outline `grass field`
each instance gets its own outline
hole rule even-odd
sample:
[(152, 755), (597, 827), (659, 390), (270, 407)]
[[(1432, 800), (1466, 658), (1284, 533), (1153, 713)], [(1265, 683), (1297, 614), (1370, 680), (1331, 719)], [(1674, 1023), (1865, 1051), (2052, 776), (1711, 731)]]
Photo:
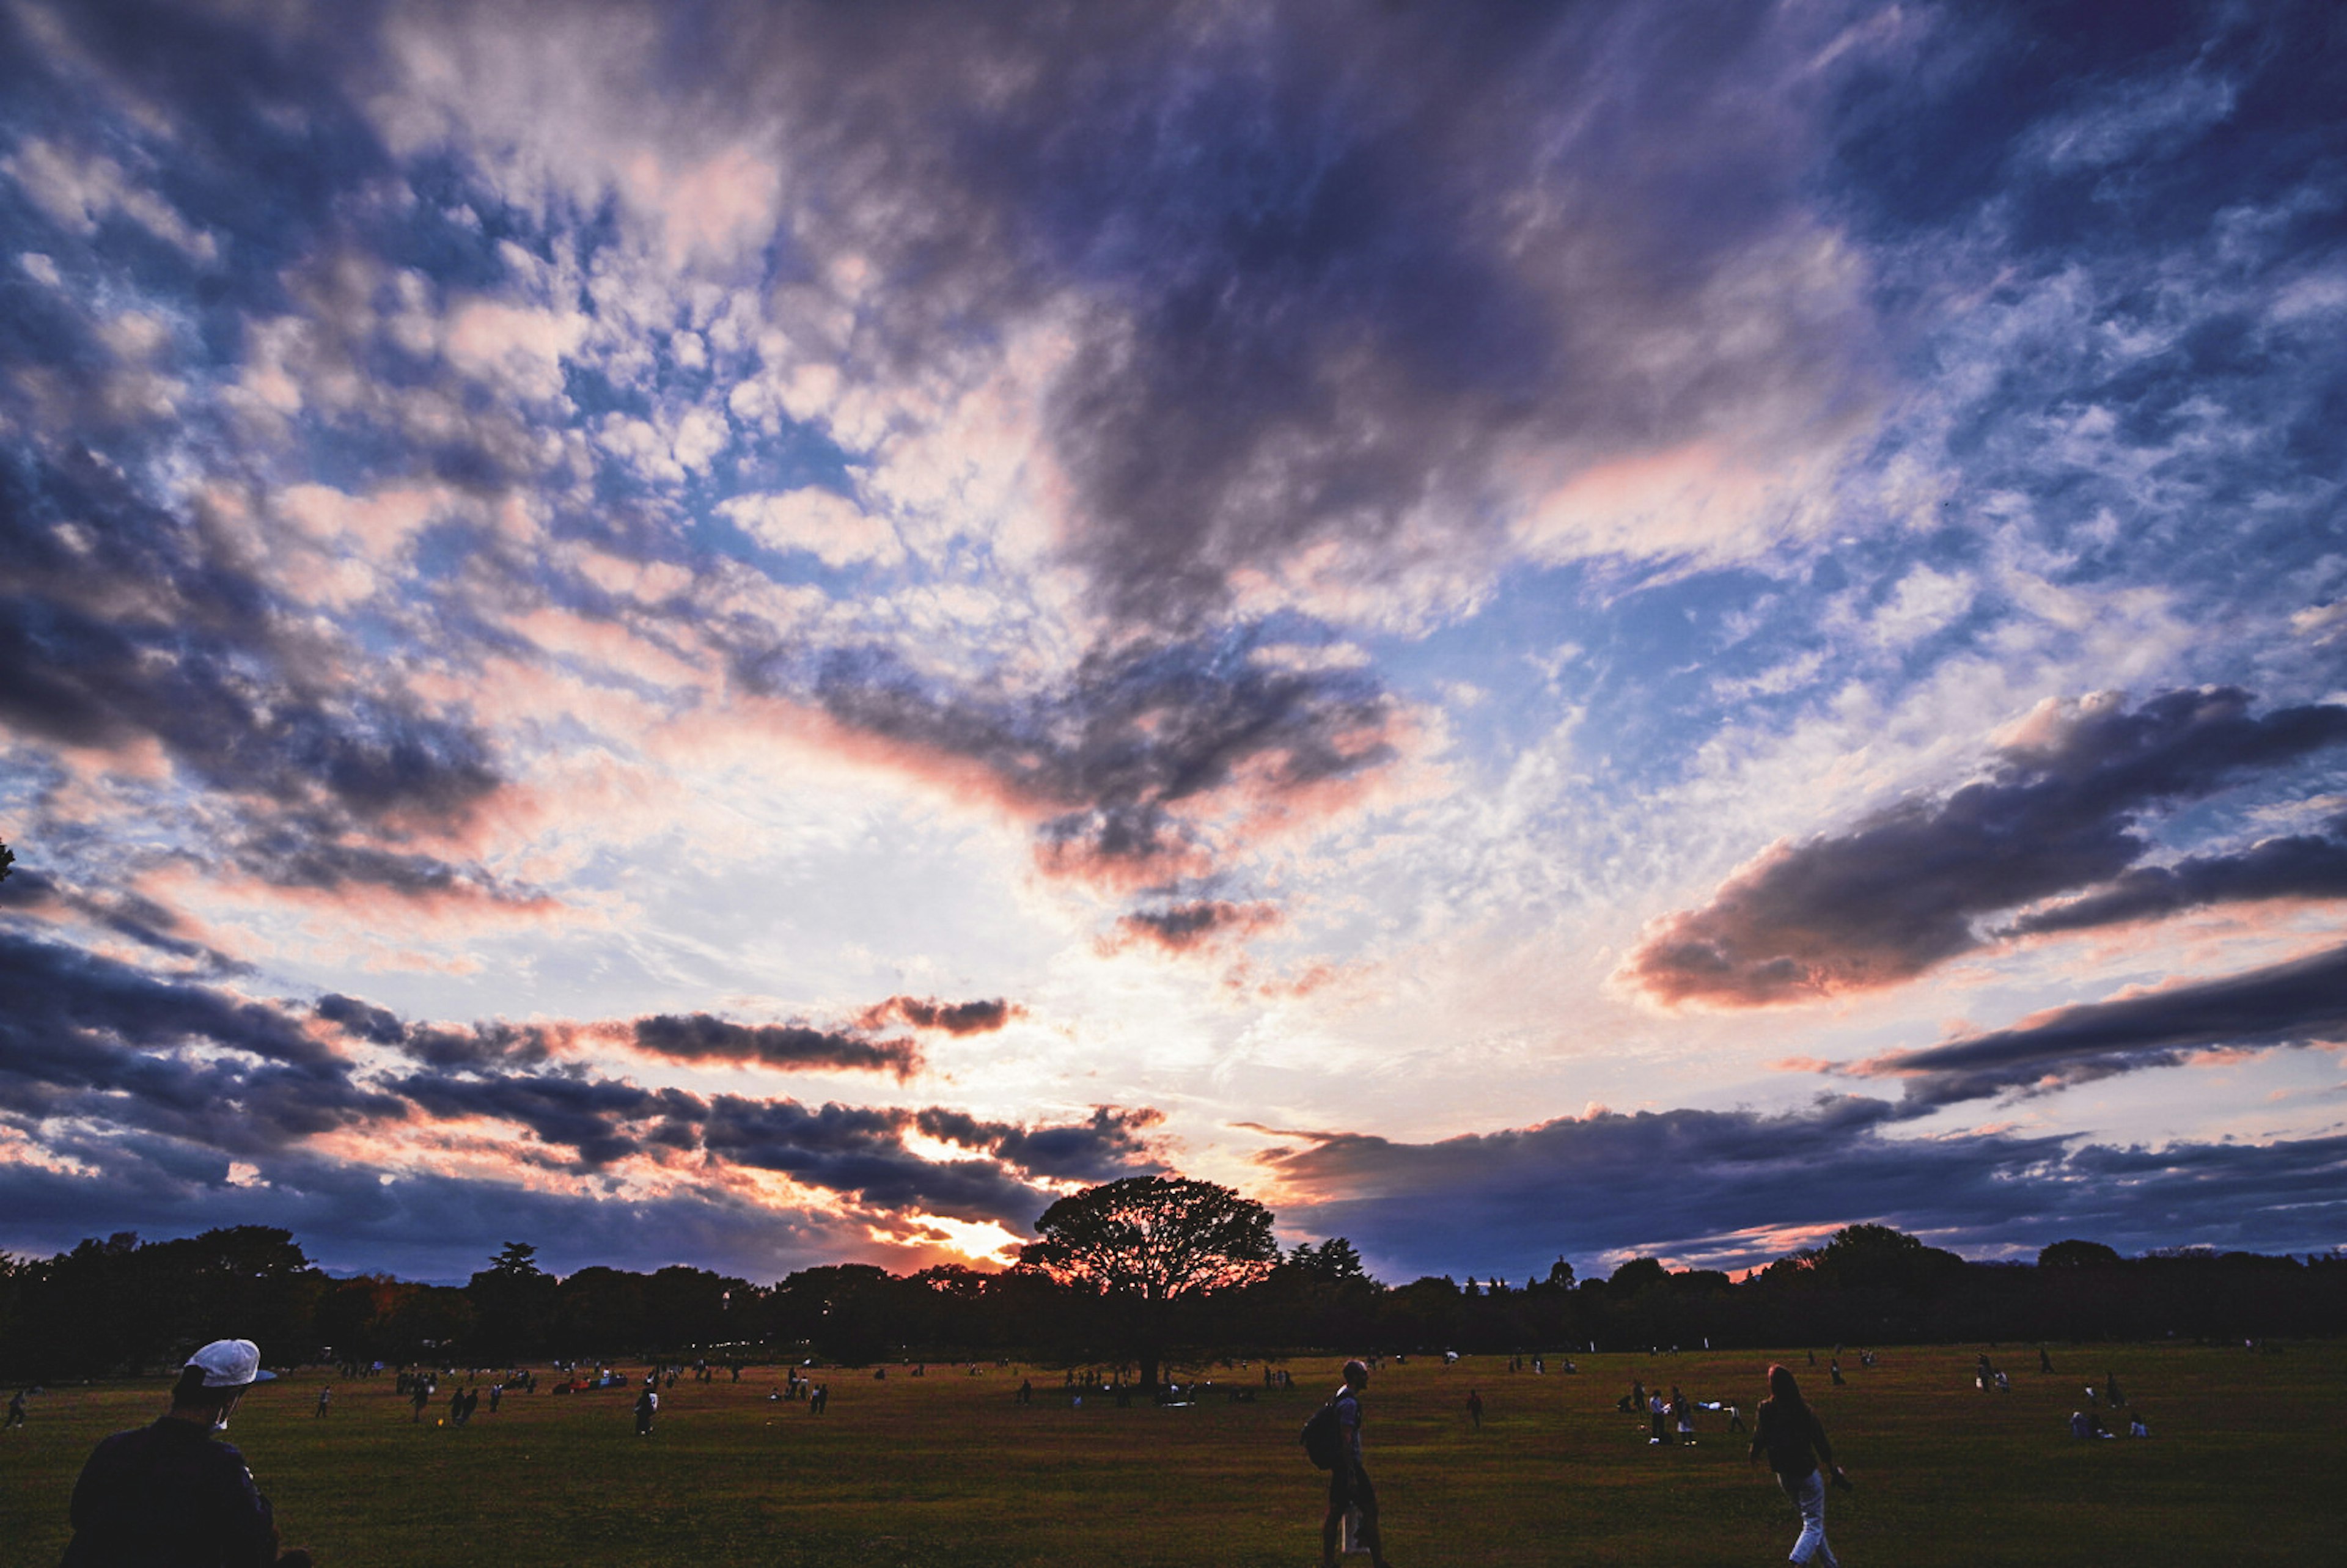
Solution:
[[(675, 1387), (649, 1440), (634, 1437), (628, 1394), (515, 1397), (464, 1430), (413, 1424), (387, 1378), (337, 1383), (333, 1415), (313, 1418), (319, 1372), (298, 1374), (250, 1396), (231, 1433), (275, 1502), (289, 1544), (308, 1544), (329, 1568), (404, 1564), (967, 1564), (1303, 1565), (1315, 1561), (1321, 1479), (1294, 1436), (1333, 1378), (1330, 1363), (1296, 1361), (1294, 1393), (1262, 1392), (1259, 1368), (1220, 1375), (1258, 1391), (1255, 1402), (1120, 1409), (1098, 1396), (1070, 1409), (1056, 1373), (1035, 1371), (1037, 1403), (1013, 1404), (1022, 1369), (933, 1368), (925, 1378), (832, 1371), (830, 1411), (767, 1400), (772, 1377)], [(1859, 1490), (1829, 1496), (1830, 1538), (1850, 1565), (2293, 1563), (2341, 1561), (2347, 1451), (2337, 1409), (2347, 1345), (2321, 1343), (2274, 1355), (2185, 1348), (2060, 1348), (2052, 1378), (2018, 1347), (1996, 1353), (2015, 1381), (2009, 1396), (1972, 1389), (1973, 1348), (1895, 1348), (1838, 1389), (1790, 1356)], [(1746, 1353), (1580, 1357), (1579, 1377), (1509, 1374), (1497, 1358), (1385, 1367), (1368, 1391), (1366, 1440), (1397, 1566), (1780, 1563), (1796, 1532), (1792, 1509), (1716, 1415), (1700, 1414), (1696, 1446), (1657, 1450), (1614, 1404), (1635, 1377), (1756, 1403), (1767, 1357)], [(46, 1565), (63, 1551), (70, 1484), (96, 1440), (156, 1414), (162, 1384), (56, 1389), (33, 1399), (30, 1426), (0, 1438), (0, 1557)], [(2065, 1418), (2109, 1369), (2151, 1421), (2153, 1440), (2073, 1441)], [(1470, 1430), (1463, 1405), (1471, 1388), (1488, 1402), (1483, 1431)]]

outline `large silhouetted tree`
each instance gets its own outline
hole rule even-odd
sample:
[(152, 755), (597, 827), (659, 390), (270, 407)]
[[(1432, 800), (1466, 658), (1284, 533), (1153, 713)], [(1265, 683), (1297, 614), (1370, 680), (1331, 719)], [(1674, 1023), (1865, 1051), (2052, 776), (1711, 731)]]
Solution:
[(1068, 1284), (1099, 1290), (1112, 1310), (1141, 1366), (1143, 1382), (1153, 1389), (1172, 1327), (1172, 1308), (1183, 1298), (1258, 1280), (1281, 1260), (1267, 1207), (1213, 1183), (1178, 1177), (1134, 1176), (1085, 1190), (1054, 1203), (1035, 1223), (1040, 1240), (1023, 1247), (1020, 1263)]

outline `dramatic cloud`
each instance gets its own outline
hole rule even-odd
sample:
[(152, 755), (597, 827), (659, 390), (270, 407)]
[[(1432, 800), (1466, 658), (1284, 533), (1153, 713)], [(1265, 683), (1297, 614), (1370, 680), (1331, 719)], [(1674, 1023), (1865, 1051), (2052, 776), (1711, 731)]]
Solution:
[(908, 750), (917, 764), (975, 764), (1002, 794), (1041, 818), (1038, 860), (1048, 870), (1122, 887), (1166, 883), (1210, 864), (1217, 816), (1358, 782), (1394, 761), (1399, 716), (1394, 700), (1359, 670), (1285, 670), (1253, 660), (1254, 638), (1235, 637), (1224, 642), (1144, 645), (1087, 656), (1064, 691), (1025, 704), (933, 692), (902, 669), (843, 656), (827, 662), (815, 685), (826, 712), (848, 728)]
[(948, 1004), (932, 999), (894, 996), (866, 1009), (857, 1020), (860, 1028), (877, 1029), (895, 1021), (919, 1028), (938, 1030), (958, 1037), (994, 1032), (1024, 1010), (999, 999)]
[(632, 1032), (637, 1048), (678, 1061), (714, 1060), (783, 1068), (810, 1068), (884, 1071), (904, 1081), (922, 1069), (920, 1048), (909, 1040), (879, 1040), (794, 1025), (742, 1025), (698, 1013), (687, 1016), (659, 1015), (636, 1020)]
[(1081, 1123), (1031, 1128), (995, 1122), (983, 1122), (961, 1112), (935, 1108), (920, 1112), (914, 1123), (922, 1132), (944, 1142), (989, 1153), (1036, 1176), (1099, 1183), (1130, 1174), (1163, 1173), (1146, 1135), (1149, 1130), (1163, 1122), (1163, 1114), (1152, 1109), (1102, 1106)]
[(1656, 1000), (1747, 1007), (1897, 985), (1983, 942), (1974, 927), (1984, 917), (2113, 879), (2151, 847), (2133, 828), (2146, 812), (2202, 798), (2245, 778), (2273, 772), (2347, 741), (2347, 705), (2298, 706), (2252, 717), (2247, 692), (2222, 689), (2167, 693), (2129, 712), (2106, 698), (2042, 713), (2005, 748), (1990, 777), (1941, 798), (1909, 800), (1863, 820), (1849, 832), (1774, 847), (1721, 887), (1708, 906), (1666, 917), (1649, 930), (1624, 967), (1624, 975)]
[(2182, 1143), (2157, 1151), (1987, 1132), (1921, 1140), (1887, 1136), (1901, 1110), (1871, 1098), (1833, 1098), (1799, 1112), (1610, 1112), (1422, 1144), (1332, 1132), (1281, 1134), (1307, 1141), (1258, 1157), (1283, 1191), (1282, 1217), (1318, 1235), (1348, 1235), (1388, 1278), (1426, 1273), (1541, 1275), (1559, 1251), (1586, 1258), (1637, 1252), (1725, 1267), (1766, 1261), (1824, 1231), (1860, 1220), (1886, 1223), (1959, 1251), (2023, 1253), (2082, 1229), (2127, 1248), (2201, 1242), (2226, 1247), (2284, 1248), (2284, 1237), (2333, 1233), (2347, 1212), (2338, 1178), (2347, 1168), (2347, 1138), (2312, 1139), (2265, 1147)]
[(2170, 866), (2131, 868), (2104, 887), (2078, 898), (2022, 916), (2008, 928), (2013, 935), (2049, 933), (2158, 918), (2219, 903), (2280, 899), (2347, 899), (2347, 840), (2336, 830), (2326, 835), (2301, 835), (2261, 840), (2240, 853), (2185, 856)]
[(201, 1142), (224, 1150), (248, 1153), (378, 1120), (397, 1121), (407, 1112), (401, 1101), (359, 1083), (347, 1062), (276, 1008), (194, 982), (155, 976), (87, 951), (0, 931), (0, 983), (11, 999), (0, 1021), (0, 1116), (19, 1124), (82, 1122)]
[(1120, 918), (1116, 929), (1126, 941), (1148, 942), (1171, 952), (1185, 952), (1203, 947), (1228, 935), (1251, 933), (1278, 923), (1278, 910), (1266, 904), (1240, 904), (1220, 899), (1200, 899), (1129, 914)]
[[(0, 895), (0, 1248), (248, 1220), (291, 1225), (333, 1262), (462, 1277), (520, 1225), (576, 1264), (984, 1257), (1073, 1183), (1246, 1158), (1243, 1115), (1347, 1128), (1265, 1169), (1300, 1210), (1443, 1267), (1668, 1240), (1730, 1250), (1858, 1192), (1965, 1246), (2001, 1249), (2047, 1204), (2108, 1215), (2113, 1240), (2223, 1239), (2190, 1192), (2229, 1193), (2258, 1242), (2331, 1245), (2336, 1210), (2270, 1196), (2325, 1172), (2336, 1096), (2316, 1084), (2328, 1012), (2316, 902), (2347, 897), (2347, 710), (2341, 702), (2347, 244), (2335, 5), (2014, 10), (1762, 0), (1711, 7), (1092, 4), (1071, 7), (465, 0), (369, 7), (19, 0), (0, 12), (0, 824), (19, 864)], [(1904, 1141), (1931, 1106), (2164, 1062), (2082, 1146), (2059, 1094), (2028, 1107), (2047, 1140)], [(1908, 1098), (1788, 1112), (1791, 1055), (1906, 1079)], [(1737, 1083), (1771, 1102), (1416, 1143), (1586, 1103), (1716, 1104)], [(2010, 981), (2051, 1012), (1959, 1040), (1942, 1020)], [(814, 1105), (754, 1088), (820, 1072), (892, 1103)], [(2114, 950), (2135, 979), (2241, 973), (2135, 995), (2111, 996)], [(1340, 1210), (1347, 1171), (1393, 1205)], [(1752, 1010), (1864, 991), (1865, 1008)], [(2117, 1148), (2157, 1126), (2177, 1158)]]
[(2180, 1063), (2196, 1052), (2320, 1043), (2347, 1044), (2347, 947), (2214, 980), (2164, 987), (2112, 1000), (2060, 1009), (2012, 1027), (1918, 1050), (1884, 1054), (1855, 1065), (1866, 1076), (1905, 1076), (1910, 1102), (1924, 1107), (1978, 1098), (2014, 1089), (2052, 1089), (2123, 1072)]

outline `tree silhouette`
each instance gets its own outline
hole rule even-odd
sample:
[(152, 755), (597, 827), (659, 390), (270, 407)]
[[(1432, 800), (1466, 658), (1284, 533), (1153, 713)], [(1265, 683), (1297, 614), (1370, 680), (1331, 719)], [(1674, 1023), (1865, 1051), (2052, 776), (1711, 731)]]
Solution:
[(1261, 1279), (1281, 1258), (1272, 1234), (1273, 1214), (1266, 1206), (1216, 1184), (1180, 1177), (1136, 1176), (1094, 1187), (1057, 1201), (1035, 1223), (1040, 1239), (1023, 1247), (1020, 1263), (1064, 1283), (1101, 1292), (1141, 1364), (1143, 1383), (1153, 1389), (1172, 1326), (1172, 1309), (1181, 1299)]

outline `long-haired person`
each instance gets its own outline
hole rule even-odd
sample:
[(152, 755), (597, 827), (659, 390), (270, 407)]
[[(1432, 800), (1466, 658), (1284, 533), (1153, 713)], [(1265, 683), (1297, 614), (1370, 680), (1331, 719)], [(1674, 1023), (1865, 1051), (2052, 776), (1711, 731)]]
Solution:
[(1788, 1555), (1792, 1563), (1806, 1564), (1815, 1559), (1828, 1568), (1838, 1568), (1838, 1562), (1827, 1542), (1824, 1520), (1825, 1480), (1819, 1470), (1820, 1461), (1830, 1471), (1837, 1485), (1848, 1490), (1850, 1482), (1834, 1458), (1831, 1445), (1819, 1421), (1804, 1399), (1791, 1370), (1780, 1364), (1768, 1368), (1769, 1397), (1759, 1405), (1750, 1453), (1753, 1460), (1765, 1454), (1779, 1485), (1796, 1504), (1803, 1526)]
[(169, 1411), (149, 1426), (117, 1434), (101, 1441), (81, 1472), (71, 1500), (72, 1537), (61, 1568), (310, 1568), (306, 1551), (281, 1553), (271, 1505), (258, 1491), (238, 1449), (211, 1439), (226, 1427), (252, 1385), (275, 1376), (259, 1368), (259, 1351), (251, 1340), (229, 1339), (208, 1344), (189, 1358), (173, 1389)]

